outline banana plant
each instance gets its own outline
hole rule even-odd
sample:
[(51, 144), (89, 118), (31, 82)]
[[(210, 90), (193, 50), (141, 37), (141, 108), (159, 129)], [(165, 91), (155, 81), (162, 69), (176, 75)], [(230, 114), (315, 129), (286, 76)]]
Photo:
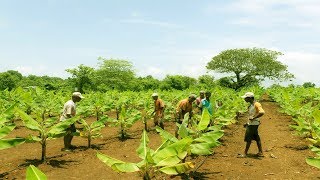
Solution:
[[(221, 126), (214, 126), (208, 127), (210, 120), (211, 116), (206, 108), (205, 110), (204, 108), (200, 121), (196, 124), (197, 121), (193, 121), (193, 123), (192, 127), (188, 127), (188, 123), (189, 117), (188, 113), (186, 114), (185, 114), (183, 122), (180, 124), (176, 123), (179, 128), (178, 133), (180, 138), (188, 138), (186, 137), (193, 139), (192, 143), (190, 147), (189, 153), (193, 155), (209, 155), (213, 153), (212, 148), (216, 147), (220, 145), (220, 142), (217, 140), (220, 138), (224, 135), (223, 130), (221, 130)], [(173, 135), (159, 128), (156, 129), (162, 137), (163, 141), (164, 140), (168, 138), (173, 142), (177, 141), (177, 138), (173, 138)]]
[(187, 172), (194, 167), (194, 163), (190, 162), (181, 163), (182, 159), (184, 159), (187, 154), (187, 150), (192, 142), (192, 138), (187, 138), (183, 139), (171, 144), (168, 144), (169, 140), (166, 141), (159, 146), (155, 151), (148, 147), (149, 139), (145, 130), (144, 129), (142, 136), (140, 145), (136, 151), (142, 160), (138, 163), (123, 162), (123, 161), (116, 159), (98, 152), (97, 157), (103, 162), (117, 172), (140, 172), (142, 175), (144, 180), (149, 180), (155, 176), (155, 173), (159, 173), (159, 172), (172, 175), (175, 175)]
[(105, 128), (105, 123), (107, 122), (108, 118), (109, 117), (105, 116), (99, 119), (99, 120), (94, 122), (90, 124), (87, 123), (84, 119), (80, 119), (79, 122), (79, 123), (83, 125), (83, 128), (81, 132), (80, 133), (80, 137), (82, 137), (87, 138), (88, 142), (88, 148), (91, 148), (91, 145), (92, 139), (100, 137), (102, 137), (101, 130), (104, 126)]
[(36, 117), (34, 118), (30, 115), (26, 114), (25, 112), (18, 108), (15, 108), (15, 110), (19, 115), (28, 129), (38, 132), (40, 134), (37, 136), (31, 135), (27, 138), (27, 142), (38, 142), (41, 144), (42, 152), (41, 157), (41, 161), (46, 161), (46, 150), (47, 140), (54, 139), (62, 136), (65, 135), (66, 131), (67, 128), (76, 121), (78, 117), (74, 117), (58, 123), (56, 125), (57, 119), (58, 118), (46, 118), (44, 114), (45, 114), (45, 111), (41, 113), (41, 115), (36, 114)]
[(148, 131), (147, 122), (150, 118), (151, 119), (152, 110), (150, 104), (150, 102), (146, 100), (141, 100), (138, 104), (139, 108), (141, 112), (141, 116), (144, 126), (145, 131)]
[(47, 180), (47, 176), (41, 171), (33, 165), (31, 165), (27, 168), (26, 173), (26, 180)]
[(16, 146), (25, 142), (25, 139), (23, 138), (16, 137), (18, 138), (16, 138), (2, 139), (6, 136), (16, 127), (15, 124), (10, 124), (12, 123), (7, 124), (8, 120), (6, 117), (7, 116), (12, 113), (13, 110), (16, 105), (16, 103), (15, 103), (1, 114), (0, 117), (0, 150), (10, 148)]
[(122, 105), (118, 120), (116, 119), (110, 119), (107, 121), (111, 123), (111, 126), (119, 127), (120, 129), (119, 136), (120, 140), (126, 140), (129, 136), (128, 132), (127, 134), (127, 129), (131, 127), (136, 122), (141, 119), (141, 114), (138, 110), (126, 109), (126, 107)]

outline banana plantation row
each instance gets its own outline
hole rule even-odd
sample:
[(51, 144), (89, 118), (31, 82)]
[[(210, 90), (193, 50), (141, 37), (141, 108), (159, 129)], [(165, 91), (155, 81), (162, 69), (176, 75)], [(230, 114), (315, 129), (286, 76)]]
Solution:
[[(212, 91), (211, 102), (222, 101), (222, 105), (210, 116), (207, 111), (203, 111), (202, 115), (194, 115), (189, 124), (187, 116), (181, 124), (177, 124), (179, 136), (178, 138), (161, 128), (155, 127), (163, 142), (156, 150), (148, 147), (149, 140), (146, 125), (150, 120), (153, 109), (153, 101), (151, 97), (152, 92), (124, 92), (110, 91), (106, 93), (100, 93), (94, 92), (85, 94), (86, 98), (77, 104), (77, 115), (67, 121), (60, 122), (59, 118), (64, 102), (70, 99), (70, 94), (65, 94), (61, 92), (47, 91), (35, 88), (27, 90), (20, 88), (10, 91), (1, 91), (0, 96), (0, 149), (9, 148), (24, 143), (40, 143), (42, 149), (41, 160), (46, 162), (46, 146), (50, 139), (60, 138), (65, 135), (67, 129), (73, 122), (79, 122), (82, 126), (74, 135), (88, 139), (87, 145), (89, 149), (95, 138), (103, 137), (100, 130), (106, 126), (118, 126), (120, 140), (124, 140), (130, 135), (126, 132), (136, 121), (142, 121), (145, 125), (141, 130), (141, 143), (136, 152), (142, 160), (138, 163), (124, 162), (98, 152), (97, 157), (113, 169), (120, 172), (132, 172), (139, 171), (144, 179), (149, 179), (157, 173), (174, 174), (181, 174), (191, 170), (196, 171), (203, 163), (186, 162), (187, 156), (206, 156), (212, 154), (213, 148), (219, 145), (219, 140), (223, 135), (223, 126), (236, 122), (236, 116), (246, 111), (246, 104), (240, 96), (247, 91), (255, 92), (257, 99), (264, 93), (268, 93), (273, 99), (279, 103), (285, 113), (292, 116), (297, 125), (292, 126), (299, 134), (304, 136), (312, 142), (311, 150), (316, 152), (320, 156), (320, 133), (319, 90), (314, 88), (286, 88), (275, 86), (266, 90), (262, 88), (255, 87), (237, 92), (230, 89), (215, 87)], [(183, 91), (157, 92), (166, 105), (164, 116), (165, 121), (174, 121), (174, 116), (177, 103), (182, 99), (187, 98), (190, 93), (198, 94), (199, 90), (190, 90)], [(28, 137), (4, 138), (15, 129), (17, 121), (22, 121), (25, 127), (31, 130)], [(319, 157), (306, 159), (308, 164), (319, 167)], [(35, 166), (28, 167), (29, 177), (41, 173)], [(96, 121), (92, 123), (87, 122), (88, 117), (96, 117)], [(208, 126), (211, 120), (214, 120), (212, 126)]]

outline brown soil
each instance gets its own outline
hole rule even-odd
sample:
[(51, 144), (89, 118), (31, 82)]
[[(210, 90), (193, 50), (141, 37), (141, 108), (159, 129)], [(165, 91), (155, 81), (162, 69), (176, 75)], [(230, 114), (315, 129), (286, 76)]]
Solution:
[[(308, 143), (303, 139), (294, 135), (294, 131), (290, 130), (289, 126), (292, 122), (290, 117), (279, 113), (277, 105), (272, 102), (264, 101), (262, 105), (266, 113), (262, 118), (262, 123), (259, 129), (265, 157), (259, 158), (254, 155), (258, 150), (254, 142), (249, 150), (250, 156), (246, 158), (237, 158), (238, 153), (242, 154), (245, 146), (243, 139), (245, 130), (242, 125), (245, 121), (244, 116), (238, 123), (225, 128), (225, 135), (222, 139), (222, 145), (215, 149), (215, 154), (208, 157), (202, 166), (193, 174), (195, 179), (320, 179), (320, 170), (310, 166), (305, 163), (305, 158), (315, 156), (307, 147)], [(99, 160), (96, 156), (97, 151), (128, 162), (139, 162), (140, 160), (135, 151), (139, 144), (143, 125), (137, 122), (129, 131), (132, 138), (122, 142), (117, 137), (117, 133), (118, 129), (110, 127), (104, 128), (102, 132), (104, 136), (102, 139), (96, 139), (91, 143), (96, 147), (93, 149), (86, 149), (87, 140), (80, 137), (75, 137), (72, 144), (78, 147), (72, 152), (63, 152), (59, 150), (63, 147), (63, 142), (62, 138), (48, 141), (47, 150), (47, 162), (42, 164), (39, 160), (41, 155), (41, 148), (40, 144), (33, 143), (29, 144), (27, 143), (10, 149), (2, 150), (0, 156), (0, 179), (25, 179), (26, 168), (31, 164), (36, 166), (47, 175), (48, 179), (55, 179), (59, 180), (68, 179), (103, 179), (107, 180), (114, 179), (143, 179), (138, 173), (116, 173)], [(149, 121), (149, 127), (151, 130), (148, 134), (150, 141), (150, 146), (154, 149), (161, 144), (161, 140), (159, 136), (153, 129), (151, 121)], [(29, 135), (30, 131), (19, 125), (10, 135), (10, 137)], [(162, 176), (157, 175), (154, 179), (181, 179), (181, 176)], [(168, 121), (165, 125), (167, 131), (174, 133), (174, 124)], [(202, 157), (195, 159), (196, 166), (206, 158)], [(88, 120), (93, 121), (94, 117)]]

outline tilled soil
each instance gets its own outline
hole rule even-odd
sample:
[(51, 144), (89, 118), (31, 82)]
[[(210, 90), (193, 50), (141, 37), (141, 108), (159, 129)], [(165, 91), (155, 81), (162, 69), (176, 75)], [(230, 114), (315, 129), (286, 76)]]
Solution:
[[(294, 134), (295, 132), (290, 129), (288, 125), (292, 124), (291, 117), (278, 112), (278, 106), (273, 102), (263, 101), (262, 105), (266, 113), (261, 119), (262, 124), (260, 125), (259, 130), (265, 157), (256, 157), (257, 149), (255, 142), (253, 142), (249, 151), (249, 156), (246, 158), (238, 158), (238, 154), (243, 154), (245, 143), (243, 140), (245, 130), (242, 125), (246, 121), (246, 117), (241, 117), (238, 123), (229, 126), (225, 128), (225, 136), (221, 139), (222, 145), (216, 148), (214, 154), (210, 156), (193, 159), (198, 165), (205, 160), (202, 166), (193, 175), (190, 179), (320, 179), (320, 170), (306, 164), (305, 158), (315, 156), (308, 148), (308, 142)], [(63, 144), (63, 138), (48, 141), (47, 150), (47, 163), (40, 163), (41, 149), (40, 144), (34, 143), (26, 143), (11, 149), (2, 150), (0, 156), (0, 179), (25, 179), (26, 168), (31, 164), (36, 166), (47, 175), (48, 179), (55, 179), (59, 180), (68, 179), (103, 179), (107, 180), (114, 179), (142, 179), (139, 173), (117, 173), (100, 161), (96, 156), (96, 152), (100, 152), (118, 159), (129, 162), (139, 162), (140, 160), (135, 151), (139, 145), (142, 130), (144, 126), (138, 121), (129, 131), (131, 138), (121, 142), (117, 137), (118, 129), (113, 127), (107, 127), (102, 130), (103, 138), (93, 140), (94, 149), (86, 149), (87, 140), (80, 137), (74, 137), (73, 143), (77, 148), (71, 152), (65, 152), (61, 151)], [(161, 143), (161, 138), (154, 130), (151, 120), (148, 126), (150, 130), (148, 134), (150, 141), (150, 147), (156, 149)], [(24, 137), (32, 132), (19, 125), (10, 135), (10, 137), (20, 136)], [(184, 176), (170, 176), (156, 175), (153, 179), (178, 179), (187, 178)], [(165, 126), (169, 132), (174, 133), (174, 123), (166, 121)], [(88, 120), (93, 122), (94, 118)]]

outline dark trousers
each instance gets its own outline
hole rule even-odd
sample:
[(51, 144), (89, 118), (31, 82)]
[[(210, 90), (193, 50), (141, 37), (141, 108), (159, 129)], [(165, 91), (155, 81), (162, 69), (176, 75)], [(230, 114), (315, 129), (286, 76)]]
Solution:
[(69, 128), (67, 128), (67, 133), (64, 137), (64, 147), (66, 148), (70, 148), (71, 146), (71, 142), (73, 138), (73, 133), (77, 131), (76, 130), (75, 124), (71, 124)]

